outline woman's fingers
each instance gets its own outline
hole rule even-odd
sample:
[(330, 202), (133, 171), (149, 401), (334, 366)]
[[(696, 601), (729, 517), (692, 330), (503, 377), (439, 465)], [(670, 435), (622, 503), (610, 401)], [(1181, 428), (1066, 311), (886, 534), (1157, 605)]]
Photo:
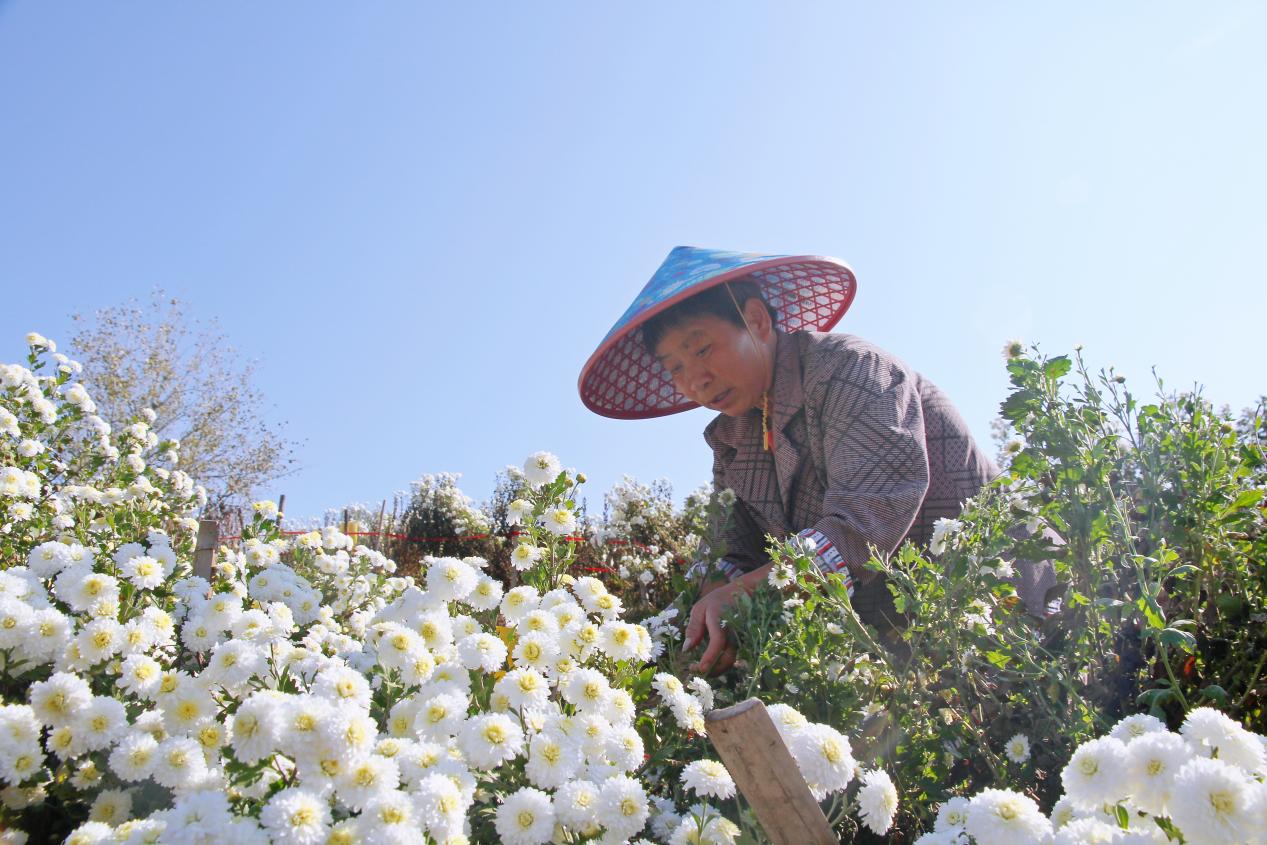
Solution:
[(688, 652), (698, 645), (704, 632), (705, 626), (704, 619), (705, 613), (704, 602), (700, 601), (695, 603), (691, 610), (687, 627), (684, 636), (683, 653)]
[(704, 625), (707, 631), (709, 641), (706, 649), (696, 665), (699, 671), (706, 674), (713, 674), (715, 665), (727, 649), (728, 645), (728, 639), (724, 628), (721, 623), (721, 617), (720, 608), (716, 605), (710, 605), (706, 610), (704, 616)]

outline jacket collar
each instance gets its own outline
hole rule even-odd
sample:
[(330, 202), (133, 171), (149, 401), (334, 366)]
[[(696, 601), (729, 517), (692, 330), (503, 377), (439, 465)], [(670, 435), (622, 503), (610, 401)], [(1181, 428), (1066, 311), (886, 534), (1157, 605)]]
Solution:
[[(787, 426), (803, 408), (804, 400), (800, 354), (796, 338), (783, 333), (776, 333), (774, 377), (769, 396), (770, 425), (775, 433), (773, 458), (779, 501), (775, 501), (769, 486), (771, 480), (766, 473), (751, 471), (765, 459), (762, 441), (762, 412), (756, 408), (740, 417), (719, 416), (706, 428), (705, 435), (710, 444), (722, 443), (734, 450), (726, 464), (723, 477), (726, 485), (750, 507), (761, 511), (769, 523), (789, 530), (787, 516), (792, 485), (799, 471), (802, 458), (801, 450), (784, 433)], [(731, 464), (747, 469), (731, 472)]]

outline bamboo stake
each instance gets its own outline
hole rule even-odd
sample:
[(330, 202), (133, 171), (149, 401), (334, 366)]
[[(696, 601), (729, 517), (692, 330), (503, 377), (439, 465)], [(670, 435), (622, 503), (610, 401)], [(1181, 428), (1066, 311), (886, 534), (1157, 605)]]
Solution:
[(199, 523), (193, 566), (194, 575), (205, 579), (210, 583), (214, 562), (215, 552), (219, 543), (219, 521), (212, 519), (201, 519)]
[(752, 698), (731, 707), (713, 711), (705, 716), (708, 736), (739, 789), (752, 807), (767, 836), (776, 845), (836, 845), (839, 841), (813, 796), (763, 704), (759, 699)]

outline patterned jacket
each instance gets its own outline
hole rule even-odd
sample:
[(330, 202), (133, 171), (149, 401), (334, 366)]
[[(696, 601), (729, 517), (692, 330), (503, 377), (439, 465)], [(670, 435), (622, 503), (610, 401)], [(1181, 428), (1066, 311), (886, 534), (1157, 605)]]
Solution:
[[(731, 488), (737, 499), (724, 533), (727, 554), (721, 566), (731, 578), (767, 563), (764, 537), (804, 534), (817, 540), (820, 567), (849, 572), (856, 586), (854, 605), (864, 620), (884, 628), (897, 623), (889, 593), (876, 574), (862, 570), (872, 544), (883, 554), (893, 553), (905, 539), (926, 546), (936, 519), (957, 517), (963, 503), (999, 472), (975, 442), (966, 424), (944, 393), (897, 358), (855, 336), (812, 332), (777, 334), (774, 378), (769, 397), (769, 415), (775, 446), (773, 454), (762, 448), (762, 413), (756, 409), (741, 417), (717, 416), (703, 434), (712, 451), (715, 489)], [(1042, 616), (1044, 593), (1056, 581), (1050, 567), (1018, 565), (1018, 592), (1031, 612)]]

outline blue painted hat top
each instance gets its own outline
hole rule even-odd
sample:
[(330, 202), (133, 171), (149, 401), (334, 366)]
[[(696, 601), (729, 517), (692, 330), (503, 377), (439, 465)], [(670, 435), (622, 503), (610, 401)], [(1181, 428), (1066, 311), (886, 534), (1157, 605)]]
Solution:
[(649, 318), (706, 289), (731, 280), (748, 277), (758, 282), (768, 303), (778, 311), (777, 328), (786, 332), (807, 329), (825, 332), (841, 318), (853, 300), (857, 282), (851, 269), (838, 259), (816, 256), (769, 255), (680, 246), (673, 248), (654, 275), (606, 335), (583, 368), (578, 384), (583, 402), (598, 414), (619, 418), (647, 418), (671, 414), (697, 406), (675, 389), (665, 369), (643, 345), (640, 328)]

